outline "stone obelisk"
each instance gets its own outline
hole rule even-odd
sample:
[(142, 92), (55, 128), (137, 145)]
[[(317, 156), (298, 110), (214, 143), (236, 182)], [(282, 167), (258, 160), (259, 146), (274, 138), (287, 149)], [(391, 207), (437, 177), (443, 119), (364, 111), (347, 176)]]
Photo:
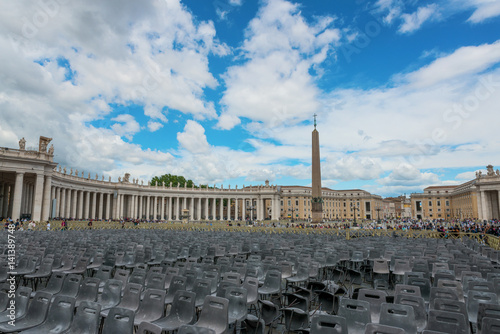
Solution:
[(323, 202), (322, 197), (321, 175), (320, 160), (319, 133), (316, 129), (316, 114), (314, 114), (314, 129), (312, 133), (312, 220), (312, 224), (322, 223), (322, 206)]

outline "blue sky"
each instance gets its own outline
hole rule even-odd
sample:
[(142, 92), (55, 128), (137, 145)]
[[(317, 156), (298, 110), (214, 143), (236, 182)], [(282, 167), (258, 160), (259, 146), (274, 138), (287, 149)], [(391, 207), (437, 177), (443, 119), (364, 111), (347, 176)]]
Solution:
[(76, 1), (54, 0), (38, 2), (0, 0), (0, 63), (0, 146), (14, 147), (23, 135), (30, 146), (35, 146), (40, 135), (53, 137), (56, 161), (62, 166), (116, 178), (126, 172), (146, 182), (153, 176), (168, 173), (182, 175), (198, 183), (236, 186), (256, 184), (310, 185), (310, 149), (313, 114), (317, 113), (321, 147), (323, 185), (336, 189), (360, 188), (386, 197), (421, 191), (425, 186), (458, 184), (473, 178), (475, 172), (489, 164), (500, 165), (498, 132), (500, 96), (500, 0), (477, 0), (405, 1), (399, 0), (310, 0), (306, 1), (258, 0), (150, 0)]

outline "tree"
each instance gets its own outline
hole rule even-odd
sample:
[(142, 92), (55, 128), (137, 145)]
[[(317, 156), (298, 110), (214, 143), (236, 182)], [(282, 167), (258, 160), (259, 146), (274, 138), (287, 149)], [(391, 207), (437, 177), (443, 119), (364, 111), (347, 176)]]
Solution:
[(172, 187), (177, 187), (179, 184), (179, 187), (184, 187), (185, 185), (189, 188), (193, 187), (194, 184), (195, 188), (198, 188), (192, 180), (187, 180), (184, 178), (186, 177), (169, 174), (163, 174), (165, 175), (157, 176), (153, 177), (151, 181), (151, 185), (155, 186), (156, 185), (164, 185), (168, 187), (172, 182)]

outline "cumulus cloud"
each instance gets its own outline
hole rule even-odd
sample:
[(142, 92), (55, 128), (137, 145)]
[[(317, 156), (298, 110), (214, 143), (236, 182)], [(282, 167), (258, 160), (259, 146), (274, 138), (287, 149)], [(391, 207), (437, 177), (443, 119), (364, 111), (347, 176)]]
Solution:
[(162, 128), (164, 124), (157, 122), (149, 120), (147, 125), (150, 132), (154, 132)]
[(220, 117), (218, 127), (228, 129), (237, 124), (236, 118), (245, 118), (262, 123), (269, 128), (270, 123), (303, 120), (304, 116), (311, 114), (318, 109), (319, 105), (317, 100), (320, 93), (310, 72), (312, 68), (321, 64), (332, 50), (333, 45), (339, 40), (339, 30), (332, 26), (334, 17), (322, 17), (313, 22), (307, 22), (301, 14), (299, 5), (281, 0), (268, 0), (260, 9), (256, 17), (250, 22), (242, 48), (242, 56), (245, 60), (242, 64), (230, 67), (223, 77), (227, 88), (221, 100), (224, 110)]
[(129, 114), (123, 114), (111, 119), (116, 123), (111, 126), (112, 129), (117, 135), (126, 137), (127, 139), (132, 140), (134, 134), (140, 131), (140, 126), (133, 116)]
[(414, 13), (408, 14), (401, 14), (402, 23), (398, 30), (401, 33), (410, 33), (414, 31), (419, 29), (426, 21), (430, 20), (435, 19), (439, 16), (438, 7), (436, 4), (431, 4), (426, 6), (418, 8)]
[(177, 135), (177, 139), (181, 147), (185, 149), (191, 153), (203, 153), (207, 152), (210, 148), (205, 133), (205, 129), (198, 123), (192, 120), (188, 120), (184, 128), (184, 132), (178, 133)]

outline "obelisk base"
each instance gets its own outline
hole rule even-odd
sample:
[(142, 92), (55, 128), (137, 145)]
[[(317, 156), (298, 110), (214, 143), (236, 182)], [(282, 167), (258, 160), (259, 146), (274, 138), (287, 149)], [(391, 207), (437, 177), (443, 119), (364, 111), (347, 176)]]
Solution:
[(311, 224), (315, 224), (322, 223), (322, 214), (323, 216), (322, 207), (322, 203), (320, 202), (313, 202), (312, 205), (312, 219)]

